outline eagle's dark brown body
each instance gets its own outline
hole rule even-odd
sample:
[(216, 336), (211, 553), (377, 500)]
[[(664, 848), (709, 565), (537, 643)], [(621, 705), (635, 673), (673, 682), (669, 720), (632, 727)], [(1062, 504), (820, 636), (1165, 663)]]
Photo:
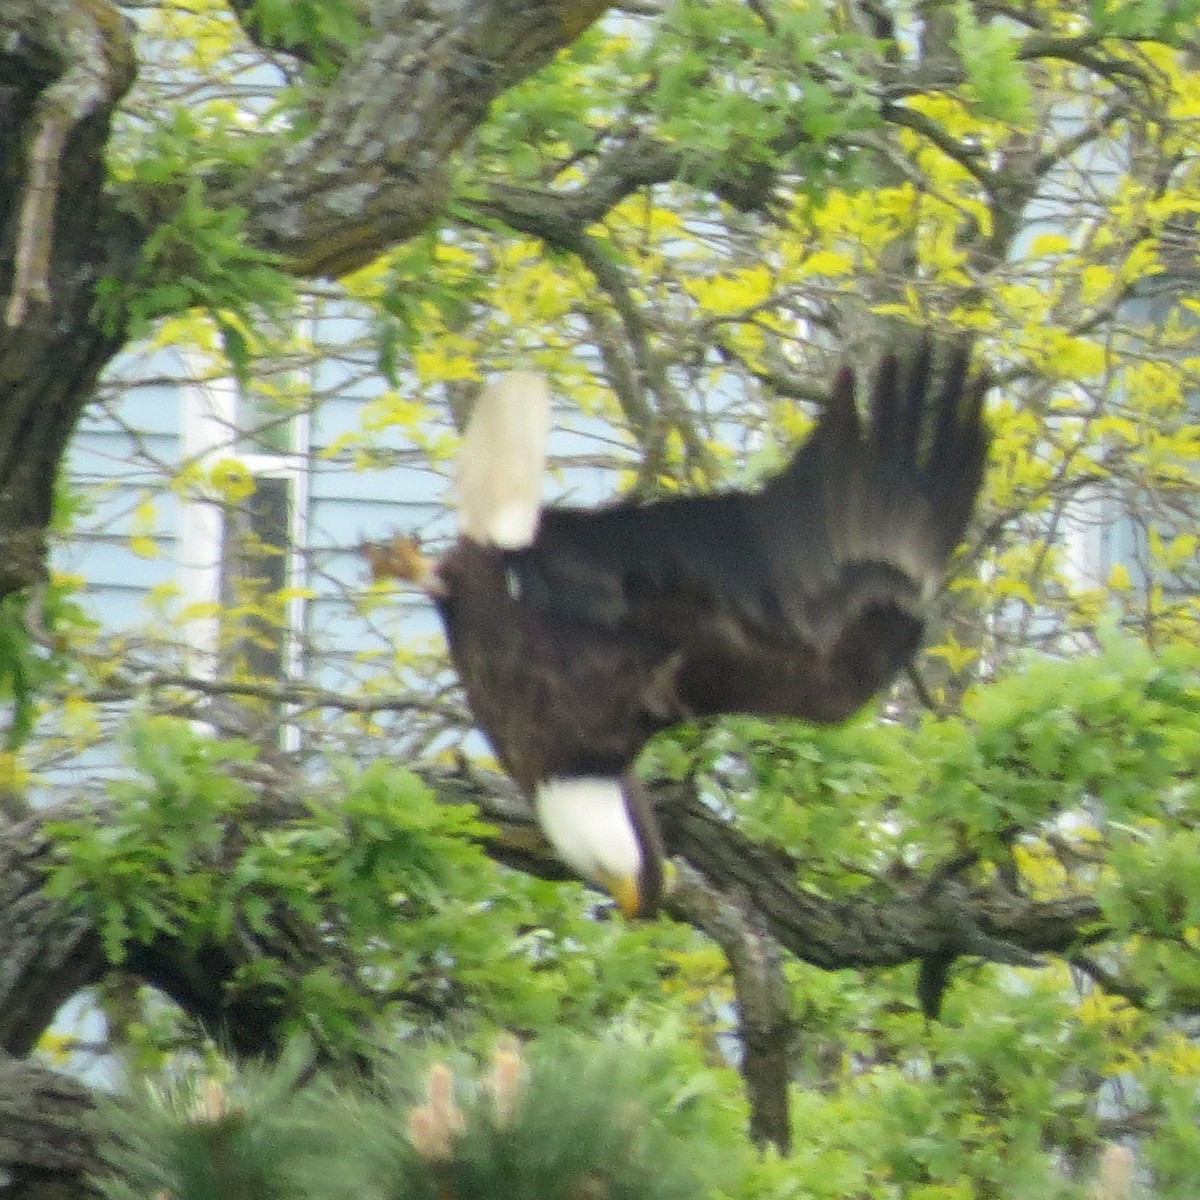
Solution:
[(453, 658), (477, 722), (486, 731), (504, 767), (519, 784), (532, 792), (538, 782), (557, 775), (619, 775), (649, 737), (687, 715), (670, 694), (670, 678), (650, 641), (626, 630), (606, 630), (569, 617), (553, 616), (521, 593), (520, 575), (509, 563), (511, 552), (462, 540), (441, 561), (437, 570), (445, 592), (439, 602)]

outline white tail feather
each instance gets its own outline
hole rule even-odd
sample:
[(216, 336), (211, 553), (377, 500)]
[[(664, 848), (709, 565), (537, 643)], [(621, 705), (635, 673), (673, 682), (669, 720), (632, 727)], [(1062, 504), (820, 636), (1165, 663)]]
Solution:
[(530, 544), (536, 536), (551, 415), (550, 395), (545, 378), (532, 372), (508, 372), (482, 392), (468, 424), (458, 461), (459, 531), (474, 541), (513, 550)]

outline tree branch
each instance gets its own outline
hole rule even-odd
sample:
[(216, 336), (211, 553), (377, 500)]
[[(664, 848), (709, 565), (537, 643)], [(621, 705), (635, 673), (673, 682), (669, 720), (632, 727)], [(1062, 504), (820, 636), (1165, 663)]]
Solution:
[(352, 61), (346, 63), (321, 101), (313, 133), (264, 160), (260, 169), (223, 198), (246, 208), (248, 234), (255, 244), (284, 256), (297, 275), (339, 275), (362, 265), (422, 229), (441, 212), (447, 197), (454, 153), (487, 115), (492, 99), (544, 65), (607, 9), (606, 0), (476, 0), (467, 6), (443, 0), (406, 0), (394, 5), (372, 7), (377, 21)]
[(1092, 897), (1078, 896), (1052, 901), (1033, 901), (992, 884), (969, 884), (953, 876), (929, 886), (929, 880), (915, 877), (885, 893), (874, 892), (840, 900), (820, 896), (802, 887), (799, 865), (782, 850), (754, 841), (719, 817), (679, 784), (660, 784), (653, 789), (668, 851), (686, 858), (721, 892), (752, 895), (757, 918), (789, 953), (824, 969), (895, 965), (940, 954), (999, 956), (1007, 949), (1017, 954), (1066, 953), (1078, 945), (1104, 937), (1101, 911)]
[(0, 42), (16, 45), (32, 42), (56, 62), (56, 79), (38, 93), (30, 115), (27, 137), (28, 149), (16, 227), (14, 272), (3, 319), (10, 328), (22, 325), (32, 304), (45, 305), (50, 302), (50, 272), (55, 212), (63, 189), (62, 162), (71, 133), (95, 114), (106, 114), (126, 92), (134, 75), (130, 25), (114, 11), (101, 7), (94, 9), (66, 0), (50, 0), (41, 6), (51, 13), (31, 13), (25, 5), (17, 5), (0, 24)]
[[(746, 897), (755, 924), (798, 958), (828, 970), (899, 965), (936, 956), (978, 955), (999, 961), (1028, 961), (1031, 955), (1066, 953), (1107, 936), (1100, 908), (1092, 896), (1080, 895), (1054, 900), (1030, 900), (995, 883), (965, 882), (955, 871), (932, 871), (928, 877), (912, 876), (884, 891), (877, 888), (848, 899), (829, 899), (802, 887), (802, 868), (785, 851), (750, 838), (707, 807), (686, 784), (660, 781), (648, 785), (663, 831), (667, 852), (688, 862), (706, 884), (725, 897)], [(460, 768), (424, 768), (420, 775), (444, 803), (473, 803), (497, 829), (487, 851), (499, 861), (545, 878), (563, 878), (567, 873), (538, 828), (531, 804), (505, 776)], [(669, 895), (665, 907), (680, 920), (690, 921), (690, 895), (677, 907)]]
[(698, 872), (683, 863), (672, 891), (672, 911), (687, 915), (688, 922), (711, 937), (724, 951), (734, 982), (741, 1053), (739, 1068), (745, 1083), (750, 1106), (750, 1135), (755, 1142), (772, 1145), (785, 1154), (792, 1144), (788, 1096), (791, 1077), (793, 1021), (778, 943), (754, 927), (750, 897), (729, 898), (707, 882)]
[(6, 0), (0, 7), (0, 311), (0, 394), (0, 596), (44, 578), (45, 534), (61, 454), (99, 373), (121, 344), (120, 330), (101, 328), (95, 319), (96, 285), (102, 277), (116, 283), (128, 276), (137, 257), (141, 235), (131, 218), (112, 209), (104, 192), (105, 150), (112, 113), (134, 76), (128, 23), (102, 0)]
[[(1068, 953), (1105, 935), (1099, 906), (1088, 896), (1034, 902), (995, 884), (965, 883), (953, 871), (905, 880), (890, 889), (832, 900), (802, 887), (796, 863), (780, 849), (754, 841), (710, 811), (684, 784), (651, 784), (669, 852), (691, 866), (678, 897), (667, 897), (667, 912), (685, 922), (704, 919), (722, 932), (743, 922), (737, 937), (720, 933), (732, 963), (740, 953), (751, 955), (754, 984), (756, 996), (771, 996), (771, 967), (760, 939), (767, 935), (794, 956), (827, 969), (894, 965), (941, 956), (979, 955), (1001, 961), (1026, 961), (1029, 954)], [(238, 925), (224, 942), (197, 945), (194, 936), (157, 936), (151, 944), (127, 946), (123, 967), (164, 990), (220, 1040), (247, 1054), (269, 1051), (294, 1002), (279, 985), (234, 985), (243, 966), (273, 958), (297, 978), (317, 966), (334, 967), (349, 987), (368, 997), (371, 989), (356, 979), (351, 962), (332, 961), (327, 924), (316, 929), (290, 915), (285, 895), (261, 899), (275, 916), (252, 927)], [(42, 887), (56, 860), (43, 824), (73, 810), (46, 810), (10, 828), (0, 845), (0, 911), (9, 915), (0, 935), (0, 1046), (15, 1054), (27, 1053), (63, 1002), (113, 969), (103, 953), (99, 931), (67, 903), (48, 899)], [(571, 877), (540, 831), (529, 800), (505, 777), (461, 764), (457, 767), (429, 766), (418, 772), (443, 803), (474, 803), (495, 829), (485, 843), (489, 855), (510, 866), (551, 880)], [(270, 829), (308, 812), (299, 801), (266, 786), (255, 810), (255, 823)], [(239, 851), (236, 839), (218, 852), (232, 856)], [(717, 900), (735, 907), (717, 911)], [(765, 1030), (777, 1026), (755, 1017)]]

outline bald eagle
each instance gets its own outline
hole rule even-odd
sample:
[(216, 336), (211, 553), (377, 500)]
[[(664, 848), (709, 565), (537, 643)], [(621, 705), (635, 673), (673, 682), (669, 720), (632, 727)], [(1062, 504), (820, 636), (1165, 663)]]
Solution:
[(600, 508), (542, 507), (539, 501), (551, 407), (542, 377), (514, 372), (484, 391), (470, 420), (459, 460), (459, 539), (422, 577), (444, 621), (451, 654), (474, 714), (507, 772), (533, 795), (542, 829), (574, 871), (609, 890), (627, 915), (653, 913), (663, 890), (663, 848), (653, 812), (631, 764), (653, 734), (691, 718), (728, 713), (783, 715), (824, 723), (842, 721), (888, 684), (916, 653), (947, 560), (964, 533), (981, 480), (988, 439), (981, 414), (985, 382), (969, 376), (966, 350), (953, 349), (935, 389), (929, 341), (903, 362), (888, 354), (878, 367), (865, 423), (856, 409), (854, 375), (841, 371), (814, 431), (784, 469), (755, 490), (641, 501), (628, 499)]

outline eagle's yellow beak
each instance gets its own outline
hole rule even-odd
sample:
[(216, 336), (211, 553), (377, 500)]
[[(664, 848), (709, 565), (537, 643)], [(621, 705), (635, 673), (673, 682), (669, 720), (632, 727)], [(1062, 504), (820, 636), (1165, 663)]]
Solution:
[(642, 906), (642, 899), (637, 874), (620, 875), (606, 875), (599, 880), (605, 888), (613, 897), (624, 916), (629, 919), (638, 916)]
[[(643, 900), (638, 875), (632, 874), (619, 876), (608, 874), (600, 879), (601, 884), (612, 895), (623, 915), (628, 919), (643, 915)], [(669, 859), (662, 862), (662, 895), (666, 896), (670, 894), (677, 880), (677, 870)]]

